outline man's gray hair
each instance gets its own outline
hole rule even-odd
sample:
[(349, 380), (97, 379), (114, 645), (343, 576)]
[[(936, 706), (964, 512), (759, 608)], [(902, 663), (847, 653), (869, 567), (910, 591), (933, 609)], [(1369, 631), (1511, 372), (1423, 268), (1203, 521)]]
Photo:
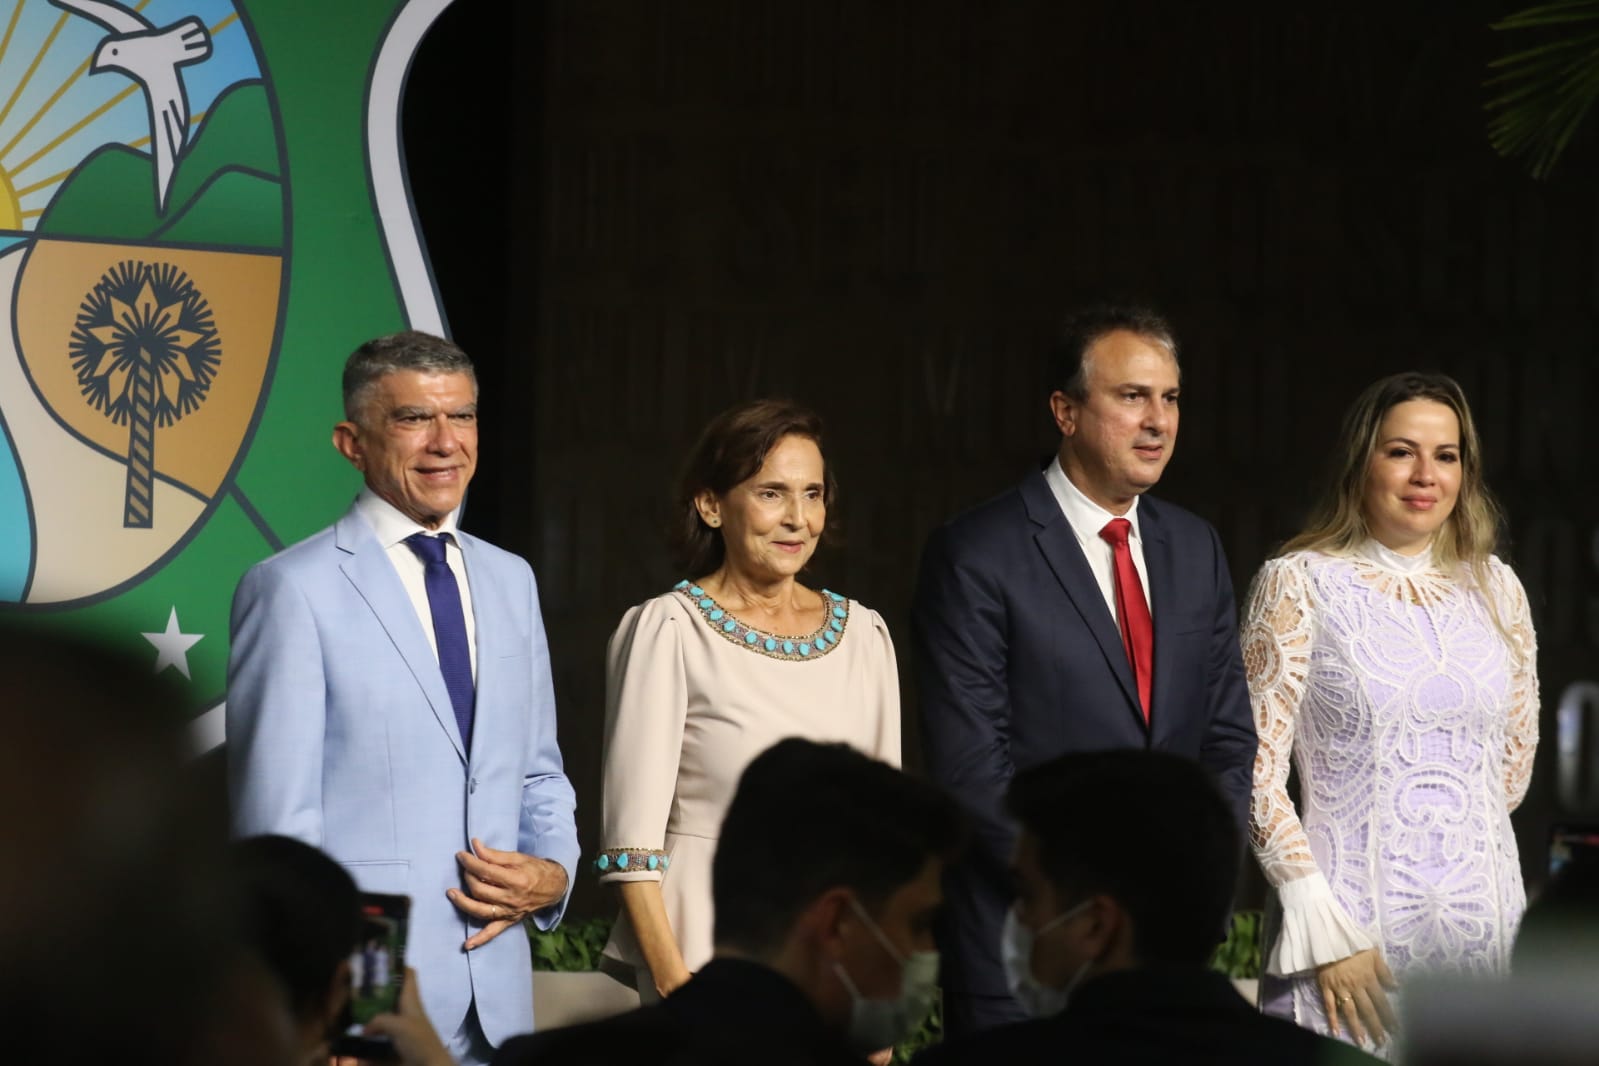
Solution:
[(346, 420), (357, 422), (377, 382), (385, 375), (400, 371), (416, 371), (426, 373), (463, 373), (472, 380), (474, 397), (478, 389), (472, 361), (461, 349), (449, 340), (420, 331), (408, 330), (376, 338), (361, 345), (347, 358), (342, 377), (343, 404)]

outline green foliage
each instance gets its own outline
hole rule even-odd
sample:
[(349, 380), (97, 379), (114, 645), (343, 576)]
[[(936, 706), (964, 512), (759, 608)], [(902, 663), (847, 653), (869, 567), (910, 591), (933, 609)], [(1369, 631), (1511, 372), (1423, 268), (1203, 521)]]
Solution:
[(1258, 979), (1261, 966), (1261, 936), (1262, 912), (1257, 910), (1236, 911), (1232, 919), (1227, 939), (1213, 953), (1210, 963), (1212, 969), (1236, 979)]
[(595, 970), (612, 926), (612, 918), (593, 918), (585, 921), (565, 921), (549, 932), (540, 931), (530, 924), (526, 925), (532, 951), (533, 970), (538, 971), (565, 972), (582, 972)]
[(908, 1063), (914, 1054), (926, 1047), (939, 1043), (943, 1038), (942, 1011), (941, 995), (936, 1001), (928, 1016), (917, 1029), (895, 1048), (892, 1062), (898, 1066)]
[(1489, 141), (1500, 155), (1525, 161), (1536, 179), (1546, 177), (1599, 97), (1599, 0), (1561, 0), (1525, 9), (1491, 25), (1497, 32), (1538, 31), (1548, 39), (1498, 58), (1489, 64), (1491, 75), (1484, 84), (1498, 92), (1487, 104)]

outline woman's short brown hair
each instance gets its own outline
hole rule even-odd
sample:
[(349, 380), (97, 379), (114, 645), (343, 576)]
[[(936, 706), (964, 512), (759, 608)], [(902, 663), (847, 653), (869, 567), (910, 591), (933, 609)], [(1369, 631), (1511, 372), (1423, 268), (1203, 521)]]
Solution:
[(796, 436), (811, 440), (824, 455), (824, 505), (831, 510), (837, 497), (837, 485), (831, 467), (826, 463), (822, 421), (814, 411), (784, 399), (761, 399), (743, 403), (720, 413), (707, 425), (692, 450), (680, 476), (669, 533), (670, 545), (680, 573), (695, 579), (718, 570), (726, 557), (722, 534), (705, 523), (694, 501), (705, 490), (719, 497), (758, 472), (772, 449), (785, 437)]

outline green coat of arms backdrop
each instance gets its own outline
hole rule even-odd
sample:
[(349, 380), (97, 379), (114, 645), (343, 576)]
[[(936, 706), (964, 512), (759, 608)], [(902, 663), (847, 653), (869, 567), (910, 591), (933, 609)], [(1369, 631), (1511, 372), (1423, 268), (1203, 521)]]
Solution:
[(0, 14), (0, 404), (0, 611), (26, 612), (29, 624), (77, 628), (150, 656), (153, 669), (187, 677), (199, 747), (220, 742), (229, 601), (247, 566), (330, 522), (348, 504), (356, 480), (328, 445), (343, 358), (360, 340), (407, 325), (440, 331), (441, 318), (406, 193), (398, 130), (402, 82), (417, 44), (448, 0), (142, 0), (18, 0)]

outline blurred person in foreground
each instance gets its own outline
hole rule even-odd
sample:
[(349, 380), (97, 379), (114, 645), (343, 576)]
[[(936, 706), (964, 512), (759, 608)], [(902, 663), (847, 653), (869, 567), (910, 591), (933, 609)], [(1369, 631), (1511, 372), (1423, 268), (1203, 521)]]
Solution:
[[(1484, 458), (1469, 407), (1458, 384), (1442, 374), (1406, 372), (1381, 379), (1364, 390), (1347, 413), (1333, 453), (1333, 477), (1304, 528), (1255, 577), (1243, 629), (1243, 650), (1260, 740), (1250, 828), (1254, 850), (1280, 907), (1281, 922), (1269, 923), (1261, 986), (1262, 1009), (1393, 1056), (1394, 992), (1410, 974), (1502, 975), (1526, 900), (1511, 814), (1528, 790), (1538, 737), (1539, 705), (1535, 637), (1526, 595), (1514, 571), (1494, 554), (1501, 516), (1484, 482)], [(1291, 766), (1298, 770), (1298, 805), (1287, 790)]]
[(1528, 908), (1518, 929), (1512, 955), (1512, 972), (1518, 976), (1564, 972), (1591, 982), (1599, 978), (1599, 851), (1583, 850), (1566, 861)]
[[(352, 989), (350, 955), (360, 939), (363, 925), (358, 888), (343, 867), (318, 849), (286, 836), (264, 835), (239, 840), (230, 848), (229, 861), (244, 939), (282, 984), (295, 1022), (301, 1064), (326, 1064), (331, 1042), (347, 1030)], [(400, 1066), (450, 1066), (453, 1062), (422, 1010), (414, 970), (407, 969), (398, 1015), (379, 1015), (366, 1028), (366, 1034), (388, 1036)]]
[(822, 744), (791, 737), (756, 757), (742, 774), (722, 825), (711, 878), (716, 915), (714, 955), (700, 971), (663, 1001), (608, 1020), (542, 1033), (509, 1042), (495, 1059), (496, 1066), (560, 1066), (638, 1062), (724, 1065), (759, 1061), (774, 1066), (862, 1066), (869, 1054), (893, 1047), (920, 1024), (936, 997), (938, 955), (933, 948), (932, 921), (942, 901), (940, 877), (963, 835), (958, 808), (937, 789), (842, 744)]
[(1510, 977), (1422, 976), (1408, 985), (1402, 1011), (1407, 1066), (1585, 1066), (1593, 1062), (1599, 1042), (1599, 1014), (1592, 1009), (1599, 1000), (1599, 854), (1585, 849), (1566, 861), (1529, 905), (1517, 932)]
[(895, 651), (885, 624), (875, 611), (834, 591), (809, 587), (801, 581), (823, 535), (836, 495), (836, 478), (824, 455), (822, 422), (813, 411), (785, 401), (757, 399), (714, 417), (690, 453), (678, 489), (671, 532), (682, 579), (676, 587), (627, 611), (608, 649), (601, 850), (595, 862), (602, 881), (617, 888), (622, 911), (605, 950), (607, 969), (652, 1002), (681, 985), (713, 955), (712, 863), (719, 825), (743, 768), (760, 752), (787, 735), (845, 743), (896, 766), (900, 761), (900, 709)]
[[(1049, 1061), (1139, 1063), (1238, 1064), (1370, 1063), (1374, 1060), (1349, 1046), (1257, 1012), (1225, 977), (1206, 965), (1233, 896), (1241, 852), (1240, 832), (1227, 802), (1198, 763), (1173, 754), (1124, 750), (1069, 754), (1016, 775), (1006, 801), (1021, 829), (1011, 865), (1018, 896), (1006, 918), (1001, 953), (1012, 993), (1035, 1020), (988, 1029), (926, 1050), (915, 1059), (918, 1066), (982, 1066)], [(1125, 832), (1125, 824), (1160, 827), (1154, 839)], [(1114, 796), (1119, 817), (1105, 818), (1104, 807)]]
[(0, 1001), (7, 1015), (3, 1060), (19, 1063), (203, 1066), (224, 1061), (241, 1066), (292, 1066), (294, 1049), (292, 1025), (281, 991), (264, 966), (236, 943), (233, 909), (222, 877), (224, 828), (202, 796), (185, 743), (184, 694), (152, 677), (147, 660), (124, 660), (84, 642), (22, 630), (14, 624), (0, 627), (0, 672), (6, 679), (5, 699), (0, 699), (0, 786)]

